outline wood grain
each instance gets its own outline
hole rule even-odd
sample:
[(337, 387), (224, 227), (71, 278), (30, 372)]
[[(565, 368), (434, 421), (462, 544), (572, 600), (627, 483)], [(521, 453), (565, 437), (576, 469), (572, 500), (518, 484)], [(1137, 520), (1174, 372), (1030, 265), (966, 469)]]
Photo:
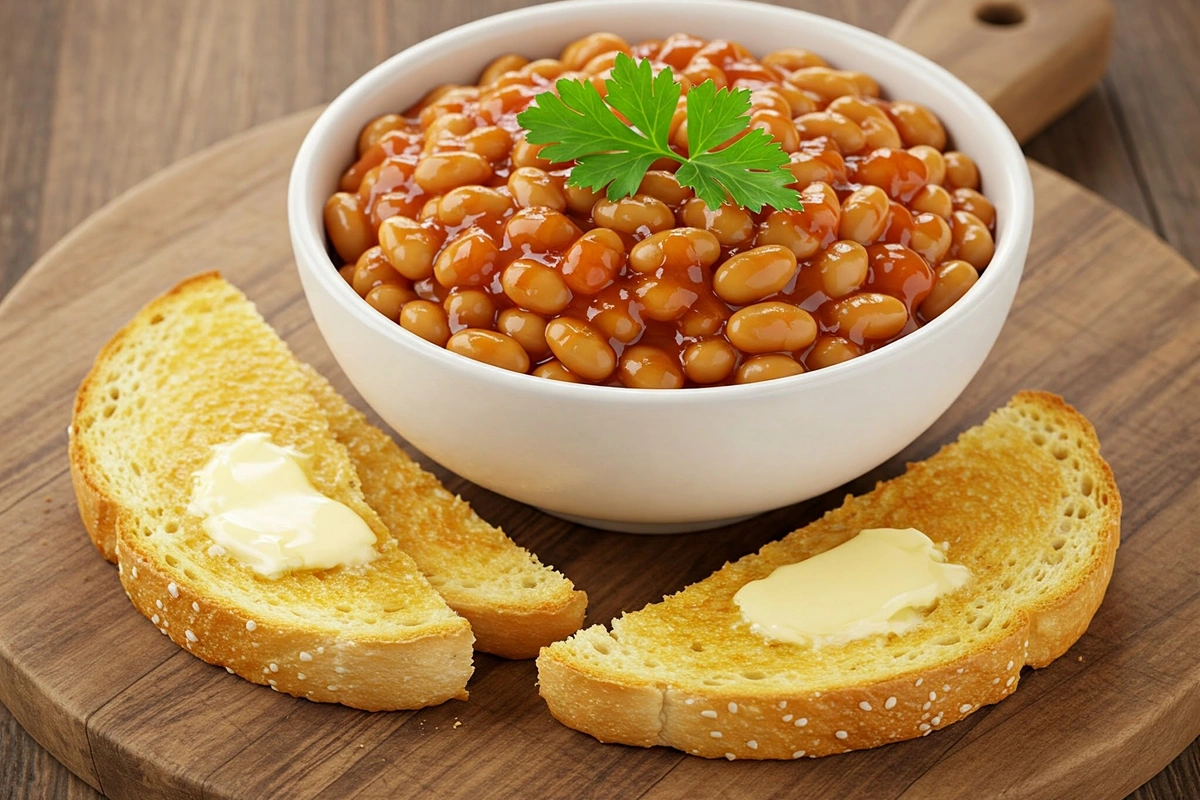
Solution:
[(1112, 8), (1109, 0), (1029, 0), (972, 4), (951, 0), (914, 0), (907, 5), (888, 36), (943, 65), (978, 92), (998, 112), (1021, 143), (1033, 137), (1089, 93), (1105, 71), (1112, 35)]
[[(482, 0), (428, 4), (410, 0), (334, 4), (331, 0), (267, 1), (47, 0), (0, 0), (0, 251), (0, 293), (6, 289), (61, 235), (117, 194), (180, 157), (245, 128), (329, 98), (373, 64), (405, 45), (464, 20), (524, 4), (518, 0)], [(1200, 166), (1194, 132), (1200, 121), (1200, 76), (1194, 44), (1200, 36), (1200, 11), (1191, 0), (1118, 0), (1112, 64), (1101, 88), (1026, 147), (1028, 153), (1101, 193), (1111, 202), (1152, 227), (1193, 261), (1200, 260), (1200, 241), (1193, 221), (1200, 215)], [(0, 788), (13, 797), (95, 797), (94, 793), (37, 746), (0, 706)], [(903, 4), (873, 0), (823, 0), (789, 3), (886, 33)], [(1200, 747), (1197, 743), (1136, 795), (1141, 798), (1200, 796)], [(293, 307), (292, 324), (307, 312)], [(0, 486), (14, 477), (3, 470)]]
[[(949, 412), (903, 454), (847, 487), (856, 492), (922, 458), (1023, 386), (1061, 391), (1094, 421), (1125, 497), (1124, 542), (1108, 597), (1085, 637), (1060, 662), (1026, 676), (1014, 698), (930, 737), (875, 750), (799, 764), (708, 762), (667, 750), (603, 746), (554, 722), (534, 690), (534, 664), (479, 657), (470, 700), (415, 712), (374, 715), (273, 694), (204, 664), (171, 644), (129, 606), (110, 566), (95, 554), (75, 516), (63, 461), (64, 425), (77, 383), (100, 344), (147, 299), (195, 269), (217, 265), (249, 294), (298, 353), (347, 389), (310, 319), (292, 267), (281, 197), (294, 149), (314, 116), (307, 112), (265, 126), (166, 171), (104, 210), (57, 245), (0, 306), (0, 340), (12, 356), (0, 365), (0, 427), (14, 431), (0, 473), (0, 696), (22, 723), (77, 773), (112, 797), (381, 797), (416, 791), (432, 796), (683, 797), (702, 790), (728, 796), (804, 796), (820, 791), (844, 797), (986, 796), (1002, 788), (1014, 796), (1121, 797), (1164, 765), (1200, 732), (1200, 641), (1187, 633), (1200, 621), (1200, 543), (1187, 534), (1200, 506), (1197, 475), (1177, 467), (1200, 459), (1200, 442), (1186, 433), (1200, 423), (1200, 409), (1183, 400), (1200, 379), (1200, 319), (1186, 313), (1200, 301), (1200, 278), (1178, 256), (1118, 212), (1043, 168), (1033, 168), (1039, 213), (1027, 273), (1011, 318), (985, 368)], [(588, 589), (597, 622), (661, 597), (810, 519), (840, 499), (840, 492), (712, 533), (669, 537), (634, 537), (587, 531), (497, 497), (429, 465), (485, 515)], [(1154, 338), (1139, 335), (1147, 315), (1161, 321)]]

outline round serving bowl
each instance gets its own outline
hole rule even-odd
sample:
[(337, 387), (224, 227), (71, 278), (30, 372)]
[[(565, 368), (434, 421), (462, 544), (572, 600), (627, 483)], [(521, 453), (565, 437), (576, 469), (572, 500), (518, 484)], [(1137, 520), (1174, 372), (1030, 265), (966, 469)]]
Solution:
[[(926, 430), (958, 396), (985, 360), (1009, 311), (1026, 258), (1033, 218), (1032, 184), (1021, 149), (1001, 119), (966, 85), (926, 58), (873, 33), (809, 13), (737, 0), (587, 0), (537, 6), (483, 19), (442, 33), (392, 57), (363, 76), (334, 100), (314, 124), (296, 156), (287, 197), (290, 232), (302, 284), (317, 325), (344, 372), (371, 407), (403, 437), (444, 466), (483, 487), (559, 516), (601, 528), (641, 532), (675, 532), (708, 528), (822, 494), (884, 462)], [(371, 118), (407, 107), (437, 84), (473, 82), (489, 60), (511, 51), (535, 58), (552, 56), (573, 40), (597, 31), (615, 32), (632, 42), (683, 31), (703, 37), (736, 40), (757, 55), (789, 46), (811, 49), (839, 68), (863, 71), (880, 81), (886, 96), (924, 103), (942, 119), (955, 145), (977, 161), (984, 189), (997, 210), (996, 253), (977, 283), (950, 310), (898, 341), (842, 364), (797, 376), (752, 384), (660, 391), (565, 383), (508, 371), (471, 360), (418, 338), (370, 308), (339, 275), (326, 250), (321, 209), (354, 155), (358, 133)]]

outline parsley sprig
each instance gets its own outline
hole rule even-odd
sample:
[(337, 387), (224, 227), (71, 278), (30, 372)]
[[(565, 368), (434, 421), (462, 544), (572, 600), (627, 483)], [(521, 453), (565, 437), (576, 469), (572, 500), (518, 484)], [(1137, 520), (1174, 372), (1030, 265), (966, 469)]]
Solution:
[[(526, 129), (529, 143), (546, 145), (539, 155), (553, 162), (576, 162), (567, 183), (596, 191), (605, 190), (610, 201), (635, 194), (652, 163), (664, 157), (680, 162), (675, 177), (714, 210), (727, 200), (757, 213), (766, 204), (778, 209), (802, 209), (798, 192), (789, 186), (795, 179), (786, 167), (790, 158), (762, 129), (749, 130), (750, 90), (717, 89), (710, 79), (692, 88), (686, 97), (689, 157), (680, 156), (669, 146), (670, 125), (682, 88), (666, 68), (655, 76), (650, 62), (619, 53), (606, 85), (608, 97), (603, 99), (591, 82), (561, 79), (555, 83), (556, 92), (541, 93), (516, 119)], [(724, 147), (732, 138), (743, 133), (741, 137)]]

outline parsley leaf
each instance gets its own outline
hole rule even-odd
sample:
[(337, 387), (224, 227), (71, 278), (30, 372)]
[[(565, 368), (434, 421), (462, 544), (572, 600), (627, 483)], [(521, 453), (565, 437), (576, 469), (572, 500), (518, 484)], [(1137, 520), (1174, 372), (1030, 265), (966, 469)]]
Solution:
[(767, 204), (779, 209), (802, 209), (798, 192), (789, 186), (795, 180), (786, 168), (789, 158), (762, 129), (749, 130), (750, 91), (717, 89), (711, 80), (692, 88), (687, 97), (688, 138), (691, 155), (685, 158), (671, 149), (669, 142), (670, 125), (682, 88), (666, 68), (655, 75), (650, 62), (619, 53), (606, 85), (608, 98), (602, 98), (591, 82), (561, 79), (554, 85), (558, 93), (542, 92), (516, 119), (527, 131), (527, 142), (545, 145), (540, 155), (554, 162), (576, 162), (567, 183), (597, 191), (605, 189), (610, 200), (635, 194), (648, 168), (661, 157), (680, 162), (676, 175), (681, 185), (691, 187), (709, 208), (716, 208), (727, 200), (756, 212)]

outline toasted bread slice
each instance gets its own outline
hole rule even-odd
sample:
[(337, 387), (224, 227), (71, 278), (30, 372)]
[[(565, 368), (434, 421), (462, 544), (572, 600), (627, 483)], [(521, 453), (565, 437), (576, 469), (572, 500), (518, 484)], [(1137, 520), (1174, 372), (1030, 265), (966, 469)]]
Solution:
[[(101, 352), (77, 395), (70, 437), (71, 473), (84, 522), (101, 551), (116, 557), (123, 586), (136, 608), (176, 643), (206, 661), (223, 666), (245, 678), (297, 696), (371, 710), (415, 708), (467, 696), (466, 683), (472, 672), (472, 634), (468, 622), (450, 609), (365, 500), (353, 462), (308, 388), (310, 377), (242, 294), (214, 273), (191, 278), (144, 308)], [(265, 578), (228, 556), (215, 553), (198, 517), (187, 512), (193, 473), (209, 460), (212, 447), (251, 432), (267, 432), (274, 443), (304, 453), (308, 477), (318, 490), (352, 508), (375, 533), (377, 557), (367, 564)]]
[[(934, 456), (801, 529), (672, 596), (613, 621), (611, 631), (596, 625), (543, 650), (538, 660), (540, 692), (559, 721), (604, 741), (644, 746), (665, 745), (706, 757), (782, 759), (827, 755), (917, 737), (954, 722), (1014, 692), (1022, 666), (1043, 667), (1067, 650), (1084, 632), (1106, 591), (1119, 541), (1120, 497), (1090, 423), (1055, 395), (1024, 392)], [(913, 631), (817, 648), (765, 640), (748, 629), (732, 599), (739, 587), (877, 527), (918, 528), (938, 543), (947, 543), (947, 559), (972, 569), (968, 586), (944, 597)]]
[(372, 425), (316, 372), (306, 367), (310, 390), (324, 410), (335, 436), (347, 447), (359, 475), (367, 502), (376, 510), (398, 542), (452, 608), (471, 622), (476, 649), (509, 658), (533, 658), (541, 647), (576, 632), (582, 625), (588, 597), (565, 577), (540, 563), (535, 555), (518, 546), (501, 531), (480, 519), (466, 502), (448, 492), (434, 476), (421, 469), (387, 434)]

